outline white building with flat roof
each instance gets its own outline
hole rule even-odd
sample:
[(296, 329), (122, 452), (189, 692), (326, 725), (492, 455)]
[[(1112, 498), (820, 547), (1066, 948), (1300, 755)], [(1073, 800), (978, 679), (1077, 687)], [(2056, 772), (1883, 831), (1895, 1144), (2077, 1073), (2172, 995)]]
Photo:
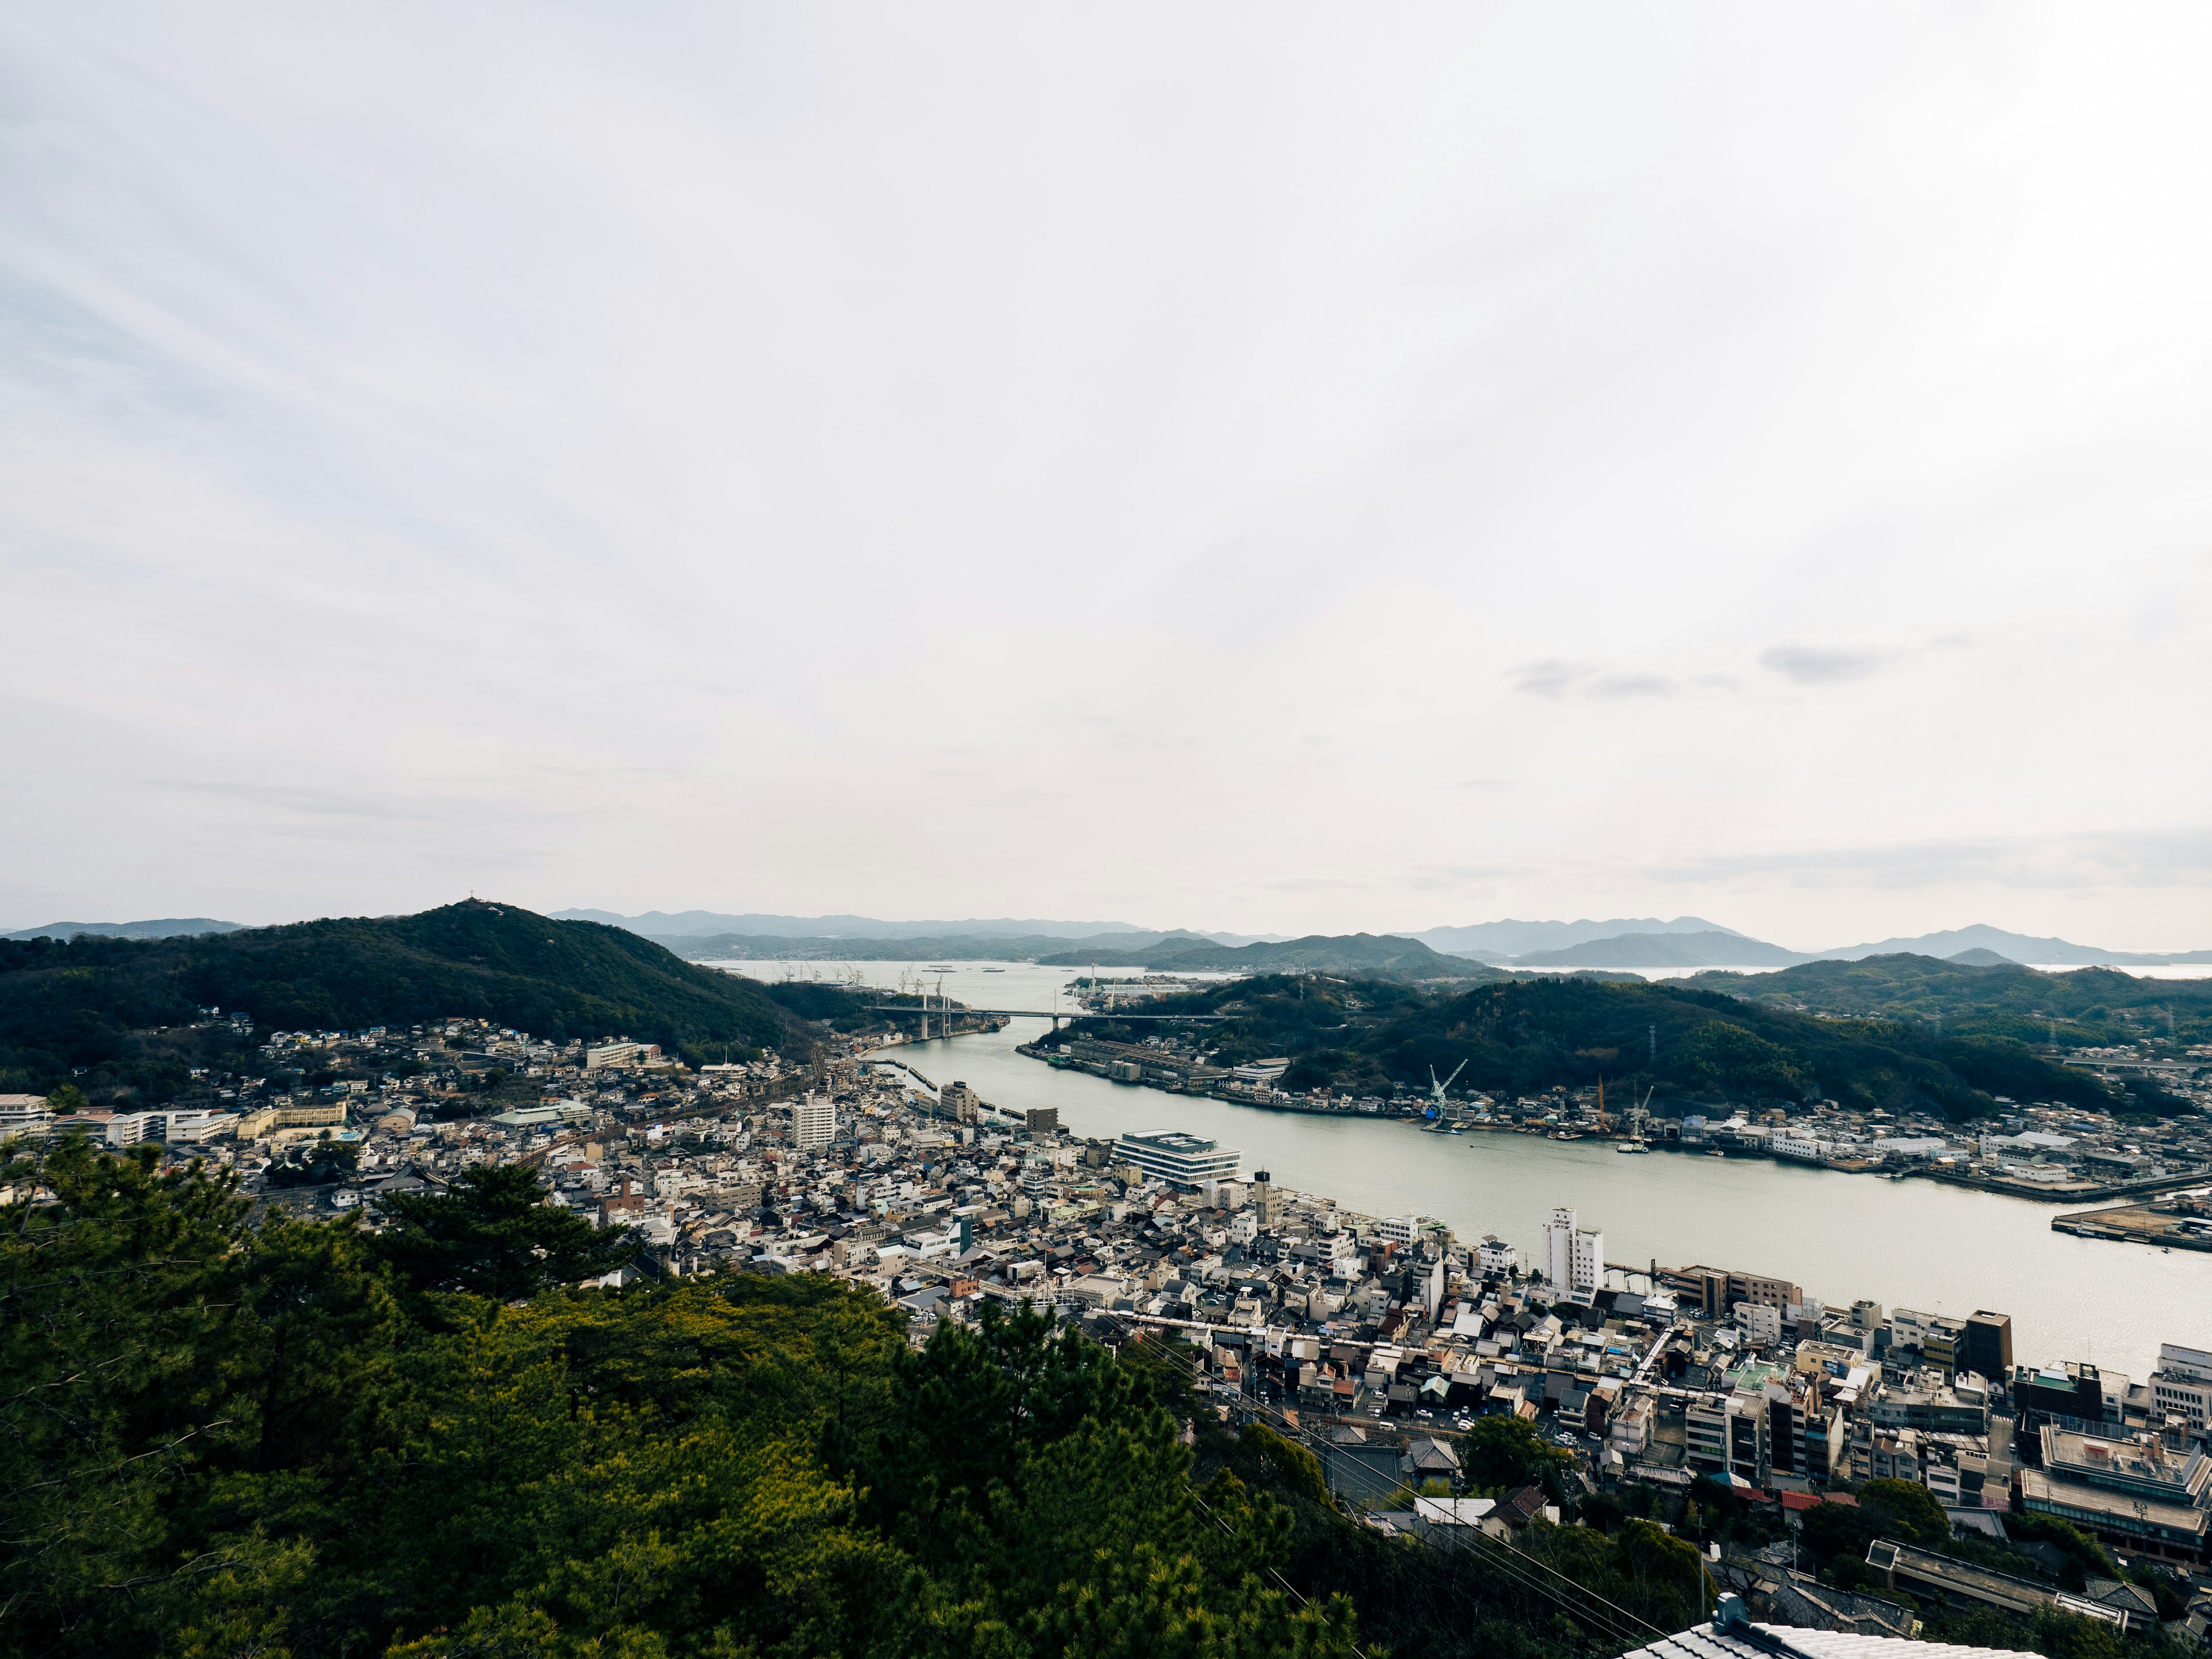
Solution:
[(1580, 1229), (1576, 1210), (1561, 1206), (1553, 1210), (1545, 1229), (1545, 1276), (1547, 1282), (1568, 1296), (1588, 1297), (1603, 1285), (1604, 1248), (1601, 1231)]
[(823, 1151), (832, 1144), (836, 1133), (836, 1112), (832, 1100), (820, 1097), (811, 1092), (793, 1106), (793, 1131), (794, 1148), (800, 1151)]
[(1116, 1157), (1133, 1165), (1146, 1177), (1165, 1181), (1180, 1187), (1196, 1188), (1210, 1179), (1218, 1181), (1235, 1177), (1241, 1165), (1242, 1150), (1221, 1146), (1216, 1142), (1179, 1131), (1166, 1130), (1124, 1133), (1116, 1145)]

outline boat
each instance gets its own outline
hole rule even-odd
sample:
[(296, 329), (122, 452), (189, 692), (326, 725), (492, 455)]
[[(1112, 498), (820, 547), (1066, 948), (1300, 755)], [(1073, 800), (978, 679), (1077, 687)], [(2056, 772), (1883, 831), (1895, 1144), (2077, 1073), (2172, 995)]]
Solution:
[(985, 967), (979, 970), (984, 973), (997, 974), (1004, 973), (1006, 969), (998, 967)]
[(1578, 1140), (1583, 1138), (1578, 1132), (1565, 1129), (1561, 1129), (1553, 1133), (1550, 1138), (1560, 1141), (1571, 1141)]
[(1639, 1138), (1616, 1144), (1615, 1152), (1624, 1155), (1647, 1154), (1650, 1150), (1648, 1145)]
[(1715, 1158), (1725, 1158), (1726, 1154), (1722, 1149), (1715, 1148), (1710, 1151), (1707, 1155)]

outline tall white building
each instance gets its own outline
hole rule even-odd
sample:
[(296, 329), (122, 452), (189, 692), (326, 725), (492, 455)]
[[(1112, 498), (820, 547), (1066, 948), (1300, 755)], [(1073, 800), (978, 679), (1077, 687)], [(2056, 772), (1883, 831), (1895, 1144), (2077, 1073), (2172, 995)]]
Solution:
[(836, 1114), (833, 1102), (827, 1098), (819, 1098), (811, 1091), (803, 1099), (794, 1103), (793, 1109), (793, 1146), (799, 1151), (823, 1151), (831, 1145), (836, 1134)]
[(2182, 1417), (2194, 1428), (2201, 1429), (2212, 1420), (2212, 1352), (2170, 1343), (2161, 1345), (2159, 1367), (2151, 1378), (2156, 1407), (2164, 1414)]
[(1558, 1291), (1566, 1295), (1588, 1297), (1603, 1285), (1604, 1248), (1602, 1231), (1579, 1228), (1577, 1212), (1571, 1207), (1555, 1207), (1545, 1229), (1545, 1279)]

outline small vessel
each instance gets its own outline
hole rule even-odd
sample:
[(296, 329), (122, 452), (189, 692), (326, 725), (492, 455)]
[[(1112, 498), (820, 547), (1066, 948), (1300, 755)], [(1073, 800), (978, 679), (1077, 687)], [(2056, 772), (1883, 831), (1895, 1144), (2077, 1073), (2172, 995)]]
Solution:
[(1006, 971), (1004, 968), (995, 967), (986, 967), (979, 970), (984, 973), (994, 974), (1001, 974)]
[(1715, 1148), (1709, 1152), (1708, 1156), (1724, 1158), (1727, 1155), (1722, 1149)]

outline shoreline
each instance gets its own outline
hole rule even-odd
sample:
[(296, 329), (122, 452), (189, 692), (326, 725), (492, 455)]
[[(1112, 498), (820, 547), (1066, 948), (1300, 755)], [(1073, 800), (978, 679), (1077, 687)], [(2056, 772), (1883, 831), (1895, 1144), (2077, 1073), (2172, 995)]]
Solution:
[[(1864, 1160), (1807, 1158), (1754, 1146), (1685, 1146), (1668, 1137), (1644, 1140), (1647, 1152), (1765, 1162), (1889, 1180), (1917, 1180), (2054, 1206), (2129, 1200), (2212, 1184), (2212, 1169), (2154, 1177), (2138, 1182), (2057, 1186), (1923, 1165), (1889, 1166)], [(1514, 1123), (1466, 1122), (1445, 1127), (1429, 1124), (1419, 1115), (1401, 1109), (1364, 1111), (1280, 1098), (1255, 1099), (1228, 1088), (1170, 1089), (1141, 1079), (1115, 1079), (1030, 1042), (1015, 1045), (1013, 1053), (1056, 1071), (1072, 1071), (1123, 1087), (1150, 1089), (1171, 1097), (1205, 1099), (1254, 1110), (1335, 1120), (1411, 1123), (1423, 1133), (1439, 1134), (1501, 1133), (1550, 1140), (1579, 1140), (1623, 1146), (1634, 1138), (1613, 1131), (1579, 1128), (1565, 1136), (1544, 1128)], [(2126, 1241), (2126, 1234), (2082, 1230), (2078, 1236)]]

